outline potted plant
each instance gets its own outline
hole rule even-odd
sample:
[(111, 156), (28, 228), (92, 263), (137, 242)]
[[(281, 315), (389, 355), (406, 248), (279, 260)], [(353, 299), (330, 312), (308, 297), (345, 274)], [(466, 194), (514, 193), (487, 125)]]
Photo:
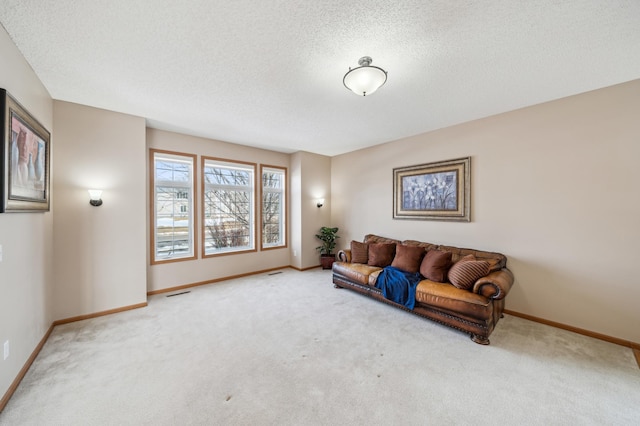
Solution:
[(333, 252), (336, 246), (336, 239), (340, 237), (337, 236), (338, 228), (336, 227), (333, 228), (329, 227), (321, 227), (320, 232), (314, 236), (322, 241), (322, 245), (315, 248), (321, 253), (321, 264), (323, 269), (331, 269), (332, 265), (335, 260), (335, 255)]

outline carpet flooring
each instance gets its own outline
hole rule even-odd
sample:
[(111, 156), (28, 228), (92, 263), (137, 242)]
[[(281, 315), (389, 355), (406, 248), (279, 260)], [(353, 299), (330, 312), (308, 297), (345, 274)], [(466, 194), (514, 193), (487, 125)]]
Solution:
[(188, 293), (172, 297), (152, 295), (148, 307), (56, 327), (42, 350), (0, 417), (0, 425), (579, 425), (640, 425), (640, 372), (631, 349), (507, 315), (500, 321), (490, 338), (491, 346), (476, 345), (466, 334), (410, 314), (344, 289), (333, 289), (330, 271), (285, 269), (274, 275), (264, 274), (193, 288)]

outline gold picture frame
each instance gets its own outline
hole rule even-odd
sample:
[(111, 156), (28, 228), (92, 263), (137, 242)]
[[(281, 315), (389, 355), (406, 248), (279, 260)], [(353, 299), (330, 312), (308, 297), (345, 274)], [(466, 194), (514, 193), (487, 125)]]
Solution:
[(394, 202), (393, 219), (433, 220), (450, 221), (470, 221), (470, 178), (471, 156), (462, 158), (393, 169), (394, 189), (393, 194)]
[(0, 89), (0, 109), (2, 116), (0, 123), (0, 186), (0, 212), (40, 212), (49, 211), (50, 207), (50, 133), (24, 108), (4, 89)]

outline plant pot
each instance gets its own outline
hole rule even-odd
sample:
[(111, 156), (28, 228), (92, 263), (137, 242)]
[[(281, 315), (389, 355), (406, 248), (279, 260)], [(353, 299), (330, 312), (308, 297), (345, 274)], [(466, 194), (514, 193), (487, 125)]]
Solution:
[(335, 255), (333, 254), (322, 254), (320, 259), (321, 263), (322, 269), (332, 269), (332, 265), (335, 261)]

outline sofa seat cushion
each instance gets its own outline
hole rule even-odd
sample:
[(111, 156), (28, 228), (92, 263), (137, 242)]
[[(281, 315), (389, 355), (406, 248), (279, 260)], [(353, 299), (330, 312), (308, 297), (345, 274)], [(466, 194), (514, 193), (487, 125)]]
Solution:
[(429, 306), (454, 312), (458, 312), (473, 318), (484, 320), (491, 318), (493, 309), (490, 300), (481, 295), (457, 288), (451, 284), (447, 283), (441, 283), (428, 280), (422, 280), (418, 285), (416, 289), (416, 304), (422, 303)]
[(369, 277), (372, 273), (381, 271), (383, 268), (363, 264), (340, 262), (334, 262), (332, 267), (333, 269), (333, 273), (336, 273), (352, 280), (364, 285), (369, 285)]
[(375, 288), (376, 286), (377, 279), (379, 275), (382, 271), (384, 269), (379, 269), (381, 270), (371, 272), (369, 276), (369, 282), (368, 282), (370, 286)]

